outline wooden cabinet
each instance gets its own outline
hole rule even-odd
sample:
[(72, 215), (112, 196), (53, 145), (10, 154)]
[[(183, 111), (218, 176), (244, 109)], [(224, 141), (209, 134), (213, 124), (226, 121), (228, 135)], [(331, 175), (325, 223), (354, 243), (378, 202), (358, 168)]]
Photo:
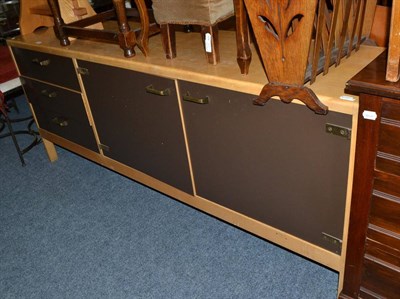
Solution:
[[(357, 118), (358, 101), (350, 98), (341, 99), (345, 82), (383, 51), (374, 47), (363, 47), (344, 63), (331, 69), (328, 76), (322, 76), (310, 87), (329, 108), (328, 116), (318, 115), (299, 103), (286, 104), (272, 99), (263, 107), (253, 105), (252, 100), (257, 96), (267, 80), (261, 61), (254, 55), (249, 75), (243, 76), (237, 68), (234, 32), (220, 31), (221, 55), (226, 59), (216, 66), (210, 66), (201, 58), (204, 54), (197, 34), (177, 33), (177, 39), (188, 48), (182, 49), (180, 57), (172, 61), (165, 59), (160, 39), (151, 39), (149, 56), (145, 57), (139, 53), (132, 59), (123, 58), (118, 46), (77, 39), (67, 47), (61, 47), (53, 31), (28, 34), (9, 41), (24, 82), (25, 89), (39, 124), (39, 129), (51, 160), (57, 159), (54, 143), (200, 210), (295, 252), (338, 272), (340, 291), (347, 243), (349, 214), (355, 144), (355, 126)], [(65, 118), (71, 119), (70, 132), (64, 131)], [(390, 229), (393, 220), (389, 220), (385, 229)], [(54, 126), (53, 120), (62, 125)]]
[(89, 62), (85, 61), (78, 61), (79, 67), (86, 69), (88, 74), (82, 77), (94, 119), (104, 155), (131, 167), (188, 193), (193, 194), (192, 186), (181, 118), (174, 80)]
[(22, 76), (21, 81), (28, 99), (34, 110), (40, 129), (55, 134), (93, 151), (98, 151), (97, 144), (93, 130), (87, 116), (87, 112), (83, 101), (79, 83), (73, 63), (72, 59), (55, 55), (39, 52), (16, 48), (13, 48), (13, 53), (18, 66), (19, 71)]
[[(327, 133), (327, 125), (333, 125), (351, 129), (352, 123), (351, 116), (331, 111), (326, 117), (311, 113), (305, 106), (284, 104), (278, 101), (272, 101), (265, 107), (256, 106), (251, 103), (254, 96), (246, 94), (183, 81), (179, 81), (179, 87), (183, 104), (183, 109), (197, 195), (205, 198), (331, 251), (340, 254), (342, 241), (350, 145), (350, 139)], [(193, 103), (192, 99), (209, 99), (205, 104)]]
[(350, 220), (349, 235), (344, 281), (344, 288), (339, 298), (399, 298), (400, 290), (400, 126), (400, 84), (385, 82), (385, 69), (386, 53), (379, 57), (362, 71), (348, 82), (347, 91), (360, 94), (360, 103), (353, 191)]

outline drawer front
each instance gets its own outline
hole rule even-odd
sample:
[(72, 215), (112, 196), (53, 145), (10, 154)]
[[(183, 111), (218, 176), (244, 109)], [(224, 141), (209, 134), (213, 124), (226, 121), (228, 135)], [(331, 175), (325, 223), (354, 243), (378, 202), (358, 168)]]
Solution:
[(397, 181), (386, 181), (379, 179), (375, 179), (371, 205), (370, 216), (369, 222), (374, 225), (393, 232), (400, 235), (400, 187)]
[[(382, 261), (388, 265), (392, 267), (396, 267), (400, 270), (400, 258), (399, 249), (397, 248), (386, 245), (373, 240), (368, 237), (366, 241), (365, 252), (366, 255), (377, 259)], [(397, 243), (393, 240), (388, 244), (394, 245)], [(398, 239), (397, 242), (398, 244)]]
[(366, 255), (364, 259), (364, 267), (361, 284), (361, 287), (366, 290), (367, 293), (373, 293), (380, 296), (376, 298), (398, 298), (400, 291), (400, 268), (387, 263), (381, 260), (368, 255)]
[(400, 109), (400, 105), (389, 99), (384, 99), (382, 105), (381, 120), (379, 132), (378, 150), (377, 154), (376, 165), (377, 169), (391, 174), (400, 175)]
[(12, 50), (20, 72), (22, 76), (25, 76), (51, 83), (75, 90), (80, 91), (79, 83), (77, 77), (74, 65), (73, 64), (72, 59), (55, 55), (18, 48), (13, 48)]
[(24, 78), (22, 82), (28, 99), (34, 108), (35, 114), (39, 123), (39, 127), (71, 141), (94, 151), (98, 151), (97, 145), (92, 128), (89, 123), (84, 105), (82, 99), (81, 94), (73, 92), (60, 88)]

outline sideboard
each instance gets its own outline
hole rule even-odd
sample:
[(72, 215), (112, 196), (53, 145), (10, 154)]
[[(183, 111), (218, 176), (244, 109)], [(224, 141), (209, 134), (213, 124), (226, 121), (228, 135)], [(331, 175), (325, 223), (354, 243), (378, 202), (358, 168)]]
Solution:
[(381, 48), (364, 46), (338, 67), (333, 67), (327, 76), (320, 75), (310, 88), (329, 109), (328, 115), (317, 115), (297, 100), (288, 105), (274, 99), (262, 107), (253, 105), (252, 101), (268, 81), (258, 58), (254, 57), (248, 75), (241, 75), (236, 63), (235, 40), (234, 32), (220, 32), (221, 62), (215, 67), (204, 62), (201, 42), (195, 34), (187, 33), (176, 34), (180, 55), (175, 60), (165, 60), (161, 40), (156, 37), (150, 39), (150, 55), (145, 57), (140, 53), (130, 59), (122, 57), (119, 46), (76, 39), (68, 47), (61, 47), (52, 30), (40, 30), (35, 33), (7, 40), (18, 68), (26, 95), (35, 117), (46, 149), (51, 161), (57, 160), (56, 144), (192, 206), (339, 272), (338, 290), (342, 287), (348, 231), (358, 110), (358, 99), (344, 94), (345, 83), (382, 52)]

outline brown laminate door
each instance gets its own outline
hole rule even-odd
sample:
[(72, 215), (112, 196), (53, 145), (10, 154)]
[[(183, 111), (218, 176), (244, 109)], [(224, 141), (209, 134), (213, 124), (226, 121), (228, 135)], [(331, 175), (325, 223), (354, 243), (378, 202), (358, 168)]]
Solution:
[(180, 112), (174, 81), (169, 79), (159, 77), (85, 61), (78, 61), (79, 67), (86, 68), (88, 73), (82, 77), (98, 134), (106, 156), (129, 166), (188, 193), (192, 193), (192, 186)]
[(182, 81), (178, 81), (181, 94), (185, 123), (192, 164), (196, 194), (210, 200), (336, 253), (340, 253), (340, 242), (342, 238), (349, 162), (350, 139), (326, 133), (326, 124), (334, 124), (351, 129), (352, 121), (351, 116), (330, 111), (326, 116), (316, 115), (305, 106), (294, 104), (285, 104), (271, 99), (264, 107), (252, 105), (252, 100), (255, 96)]

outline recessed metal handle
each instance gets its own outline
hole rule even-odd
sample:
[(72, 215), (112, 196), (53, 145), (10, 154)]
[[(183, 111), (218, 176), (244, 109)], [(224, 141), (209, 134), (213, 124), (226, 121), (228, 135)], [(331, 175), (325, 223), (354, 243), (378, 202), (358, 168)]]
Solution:
[(207, 96), (200, 98), (194, 97), (189, 94), (189, 92), (187, 92), (186, 95), (183, 96), (183, 100), (186, 101), (199, 104), (208, 104), (209, 102), (209, 97)]
[(53, 98), (57, 97), (57, 93), (53, 91), (53, 92), (48, 91), (48, 90), (45, 89), (41, 91), (41, 93), (42, 95), (47, 97), (49, 98)]
[(161, 96), (168, 96), (172, 93), (171, 92), (169, 88), (167, 88), (163, 90), (159, 90), (154, 88), (153, 85), (150, 85), (145, 88), (147, 93), (149, 93)]
[(41, 60), (37, 58), (33, 58), (35, 59), (32, 59), (32, 62), (41, 66), (48, 66), (50, 63), (50, 59), (47, 59)]
[(54, 117), (52, 120), (52, 122), (60, 126), (61, 127), (67, 127), (69, 124), (67, 119), (62, 117)]

